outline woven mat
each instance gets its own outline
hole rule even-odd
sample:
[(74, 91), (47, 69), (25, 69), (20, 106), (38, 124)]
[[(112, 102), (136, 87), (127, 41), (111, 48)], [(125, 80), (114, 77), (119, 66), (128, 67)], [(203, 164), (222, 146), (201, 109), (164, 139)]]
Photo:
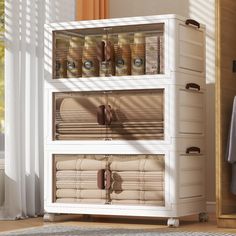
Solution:
[(132, 235), (139, 236), (236, 236), (236, 233), (231, 233), (209, 232), (193, 232), (181, 231), (177, 228), (173, 229), (149, 229), (145, 230), (135, 229), (125, 229), (103, 228), (90, 228), (74, 226), (44, 226), (42, 227), (38, 227), (33, 229), (23, 230), (19, 230), (14, 232), (6, 233), (1, 233), (0, 235), (11, 236), (15, 235), (20, 236), (20, 235), (25, 236), (30, 236), (28, 235), (37, 236), (54, 236), (58, 235), (72, 236), (76, 235), (83, 236), (105, 236), (103, 235), (112, 236), (134, 236)]

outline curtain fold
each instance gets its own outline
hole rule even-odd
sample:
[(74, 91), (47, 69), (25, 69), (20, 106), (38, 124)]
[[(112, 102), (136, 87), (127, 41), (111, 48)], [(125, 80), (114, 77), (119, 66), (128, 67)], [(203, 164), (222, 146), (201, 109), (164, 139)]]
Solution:
[(76, 20), (87, 20), (104, 19), (109, 17), (109, 0), (76, 0)]
[(5, 132), (5, 201), (4, 205), (0, 210), (0, 219), (14, 219), (43, 214), (43, 120), (43, 85), (44, 69), (43, 60), (44, 23), (60, 21), (71, 21), (75, 19), (75, 5), (73, 0), (69, 5), (67, 0), (5, 0), (5, 109), (5, 119), (6, 123)]

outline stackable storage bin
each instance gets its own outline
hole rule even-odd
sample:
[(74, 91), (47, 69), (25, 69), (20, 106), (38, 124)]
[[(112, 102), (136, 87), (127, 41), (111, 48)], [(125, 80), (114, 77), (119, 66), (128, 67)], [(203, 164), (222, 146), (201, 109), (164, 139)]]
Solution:
[(174, 15), (152, 16), (52, 24), (45, 26), (45, 117), (44, 121), (45, 133), (45, 211), (49, 213), (65, 213), (163, 217), (172, 218), (205, 212), (205, 162), (206, 158), (205, 141), (205, 28), (197, 22)]

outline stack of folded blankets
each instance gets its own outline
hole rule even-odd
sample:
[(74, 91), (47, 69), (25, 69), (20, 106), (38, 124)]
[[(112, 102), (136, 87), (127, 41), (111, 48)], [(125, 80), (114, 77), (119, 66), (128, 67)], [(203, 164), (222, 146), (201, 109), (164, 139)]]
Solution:
[(112, 110), (112, 121), (110, 125), (99, 125), (97, 122), (97, 110), (100, 104), (104, 104), (104, 101), (93, 99), (89, 99), (89, 95), (87, 100), (83, 97), (78, 95), (78, 97), (66, 97), (60, 101), (60, 105), (56, 112), (56, 118), (55, 129), (56, 133), (55, 137), (59, 140), (79, 140), (100, 139), (104, 139), (108, 138), (115, 139), (133, 140), (140, 139), (154, 139), (158, 140), (163, 139), (164, 135), (163, 112), (163, 105), (162, 96), (158, 95), (148, 97), (148, 96), (140, 98), (137, 96), (136, 100), (132, 96), (121, 97), (112, 100), (110, 105)]
[[(97, 159), (90, 157), (88, 158), (82, 155), (56, 155), (55, 164), (56, 170), (55, 177), (56, 185), (55, 194), (55, 201), (62, 203), (100, 203), (104, 204), (109, 201), (112, 204), (136, 204), (147, 205), (164, 206), (164, 158), (160, 155), (142, 155), (130, 159), (129, 155), (118, 156), (118, 155), (108, 159), (101, 158)], [(98, 170), (107, 168), (109, 166), (111, 173), (111, 177), (112, 181), (110, 190), (98, 189), (97, 184), (97, 174)]]

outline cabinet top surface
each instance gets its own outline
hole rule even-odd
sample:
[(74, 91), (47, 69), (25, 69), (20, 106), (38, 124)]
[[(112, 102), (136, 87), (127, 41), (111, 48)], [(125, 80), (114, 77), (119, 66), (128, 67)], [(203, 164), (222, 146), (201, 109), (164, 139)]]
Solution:
[[(55, 23), (45, 24), (45, 29), (58, 30), (73, 29), (78, 28), (82, 28), (93, 27), (91, 28), (98, 27), (106, 27), (118, 25), (135, 24), (156, 23), (161, 23), (165, 21), (166, 20), (173, 19), (185, 22), (187, 18), (179, 15), (173, 14), (167, 14), (163, 15), (159, 15), (141, 16), (134, 17), (114, 18), (109, 19), (93, 20), (78, 21), (64, 22), (59, 22)], [(201, 24), (201, 28), (204, 28), (204, 25)]]

